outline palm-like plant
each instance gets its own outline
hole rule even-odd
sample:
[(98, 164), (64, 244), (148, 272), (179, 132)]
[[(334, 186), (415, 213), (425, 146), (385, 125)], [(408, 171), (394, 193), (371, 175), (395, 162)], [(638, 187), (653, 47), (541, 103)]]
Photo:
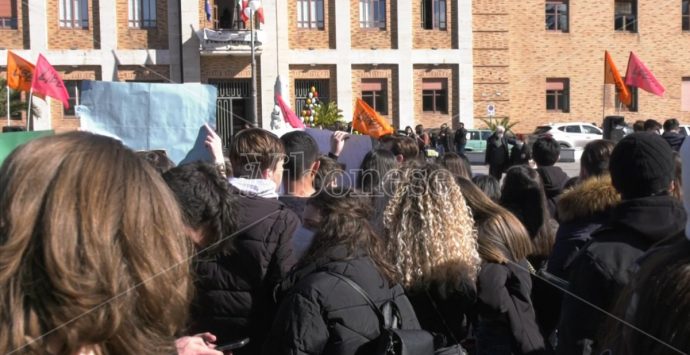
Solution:
[(332, 101), (326, 103), (322, 103), (315, 107), (315, 116), (316, 124), (325, 128), (333, 127), (339, 122), (344, 122), (344, 117), (342, 114), (342, 110), (338, 108), (336, 102)]
[[(13, 90), (10, 90), (10, 116), (15, 117), (23, 112), (27, 111), (27, 103), (21, 99), (21, 92)], [(7, 113), (7, 84), (5, 79), (0, 78), (0, 119), (6, 117)], [(32, 104), (32, 109), (31, 114), (35, 117), (39, 115), (39, 110), (36, 106)]]
[(503, 126), (506, 130), (506, 132), (512, 132), (512, 128), (519, 123), (519, 121), (511, 122), (509, 117), (504, 117), (500, 118), (496, 118), (492, 119), (480, 118), (480, 119), (487, 127), (490, 131), (496, 131), (497, 126)]

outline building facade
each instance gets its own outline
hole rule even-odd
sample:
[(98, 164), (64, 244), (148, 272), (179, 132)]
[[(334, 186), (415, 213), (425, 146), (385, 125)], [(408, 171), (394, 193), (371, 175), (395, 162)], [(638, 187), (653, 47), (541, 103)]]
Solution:
[[(399, 128), (420, 123), (428, 127), (438, 127), (442, 123), (454, 124), (462, 120), (471, 127), (473, 106), (472, 53), (472, 5), (470, 0), (437, 0), (403, 1), (377, 0), (263, 0), (263, 22), (257, 24), (256, 44), (257, 114), (259, 125), (269, 129), (277, 77), (288, 90), (282, 94), (299, 115), (310, 87), (317, 87), (321, 102), (336, 101), (346, 120), (351, 119), (356, 98), (362, 98), (376, 108), (385, 118)], [(73, 104), (79, 104), (79, 84), (84, 80), (159, 82), (199, 82), (215, 85), (219, 91), (217, 106), (219, 128), (230, 134), (249, 121), (252, 110), (251, 90), (252, 84), (250, 33), (234, 0), (0, 0), (0, 48), (13, 51), (33, 63), (41, 53), (63, 76)], [(35, 129), (73, 130), (81, 126), (73, 108), (65, 111), (57, 101), (35, 99), (39, 113), (34, 121)], [(11, 125), (26, 125), (24, 114), (22, 119), (13, 118)], [(6, 56), (3, 50), (0, 54), (0, 65), (6, 65)]]
[[(673, 117), (690, 124), (690, 39), (690, 14), (687, 0), (661, 2), (648, 0), (572, 1), (565, 0), (525, 1), (473, 0), (474, 83), (474, 118), (488, 118), (487, 106), (494, 105), (496, 118), (509, 117), (512, 122), (519, 122), (515, 130), (521, 132), (531, 132), (535, 126), (551, 122), (568, 122), (577, 121), (601, 123), (605, 115), (623, 115), (627, 122), (651, 118), (661, 121)], [(625, 77), (629, 53), (633, 51), (647, 66), (666, 89), (662, 98), (641, 90), (633, 89), (633, 105), (626, 107), (617, 103), (614, 85), (604, 85), (604, 53), (608, 49), (621, 75)]]

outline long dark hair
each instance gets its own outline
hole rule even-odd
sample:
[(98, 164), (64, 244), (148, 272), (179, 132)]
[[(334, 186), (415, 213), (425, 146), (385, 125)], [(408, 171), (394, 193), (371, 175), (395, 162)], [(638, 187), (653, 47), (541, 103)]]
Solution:
[(388, 263), (383, 243), (372, 227), (368, 219), (371, 214), (371, 201), (369, 197), (350, 189), (342, 187), (325, 188), (309, 199), (307, 203), (318, 211), (321, 217), (318, 230), (314, 236), (314, 241), (304, 257), (300, 262), (301, 265), (307, 265), (322, 257), (335, 247), (341, 245), (345, 246), (347, 251), (347, 258), (355, 257), (358, 251), (364, 251), (373, 261), (384, 277), (390, 281), (396, 281), (397, 277), (394, 267)]
[(397, 161), (394, 155), (391, 151), (383, 149), (375, 149), (366, 154), (361, 164), (357, 177), (358, 187), (366, 193), (372, 193), (381, 190), (384, 186), (387, 173), (397, 167)]

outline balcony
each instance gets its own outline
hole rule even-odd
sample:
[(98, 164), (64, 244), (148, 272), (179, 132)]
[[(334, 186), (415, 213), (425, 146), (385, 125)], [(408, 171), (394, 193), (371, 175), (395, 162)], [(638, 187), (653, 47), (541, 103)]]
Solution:
[[(226, 56), (230, 55), (237, 56), (251, 55), (251, 31), (246, 29), (220, 29), (216, 30), (208, 29), (202, 29), (195, 31), (200, 41), (200, 54), (203, 56)], [(255, 51), (257, 55), (261, 54), (262, 46), (265, 36), (263, 30), (257, 29), (255, 32)]]

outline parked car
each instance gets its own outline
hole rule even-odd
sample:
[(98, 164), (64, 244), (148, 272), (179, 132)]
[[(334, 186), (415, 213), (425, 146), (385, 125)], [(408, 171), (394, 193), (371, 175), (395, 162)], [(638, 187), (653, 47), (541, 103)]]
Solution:
[(492, 133), (492, 131), (487, 129), (467, 129), (467, 143), (465, 147), (465, 151), (482, 152), (486, 150), (486, 142), (489, 137)]
[(572, 122), (570, 123), (551, 123), (547, 125), (538, 126), (529, 138), (529, 142), (533, 143), (537, 138), (545, 136), (551, 136), (558, 142), (562, 148), (582, 148), (590, 141), (603, 138), (603, 131), (599, 128), (589, 123), (579, 122)]
[(681, 124), (679, 133), (685, 136), (689, 136), (690, 134), (690, 125), (682, 125)]

